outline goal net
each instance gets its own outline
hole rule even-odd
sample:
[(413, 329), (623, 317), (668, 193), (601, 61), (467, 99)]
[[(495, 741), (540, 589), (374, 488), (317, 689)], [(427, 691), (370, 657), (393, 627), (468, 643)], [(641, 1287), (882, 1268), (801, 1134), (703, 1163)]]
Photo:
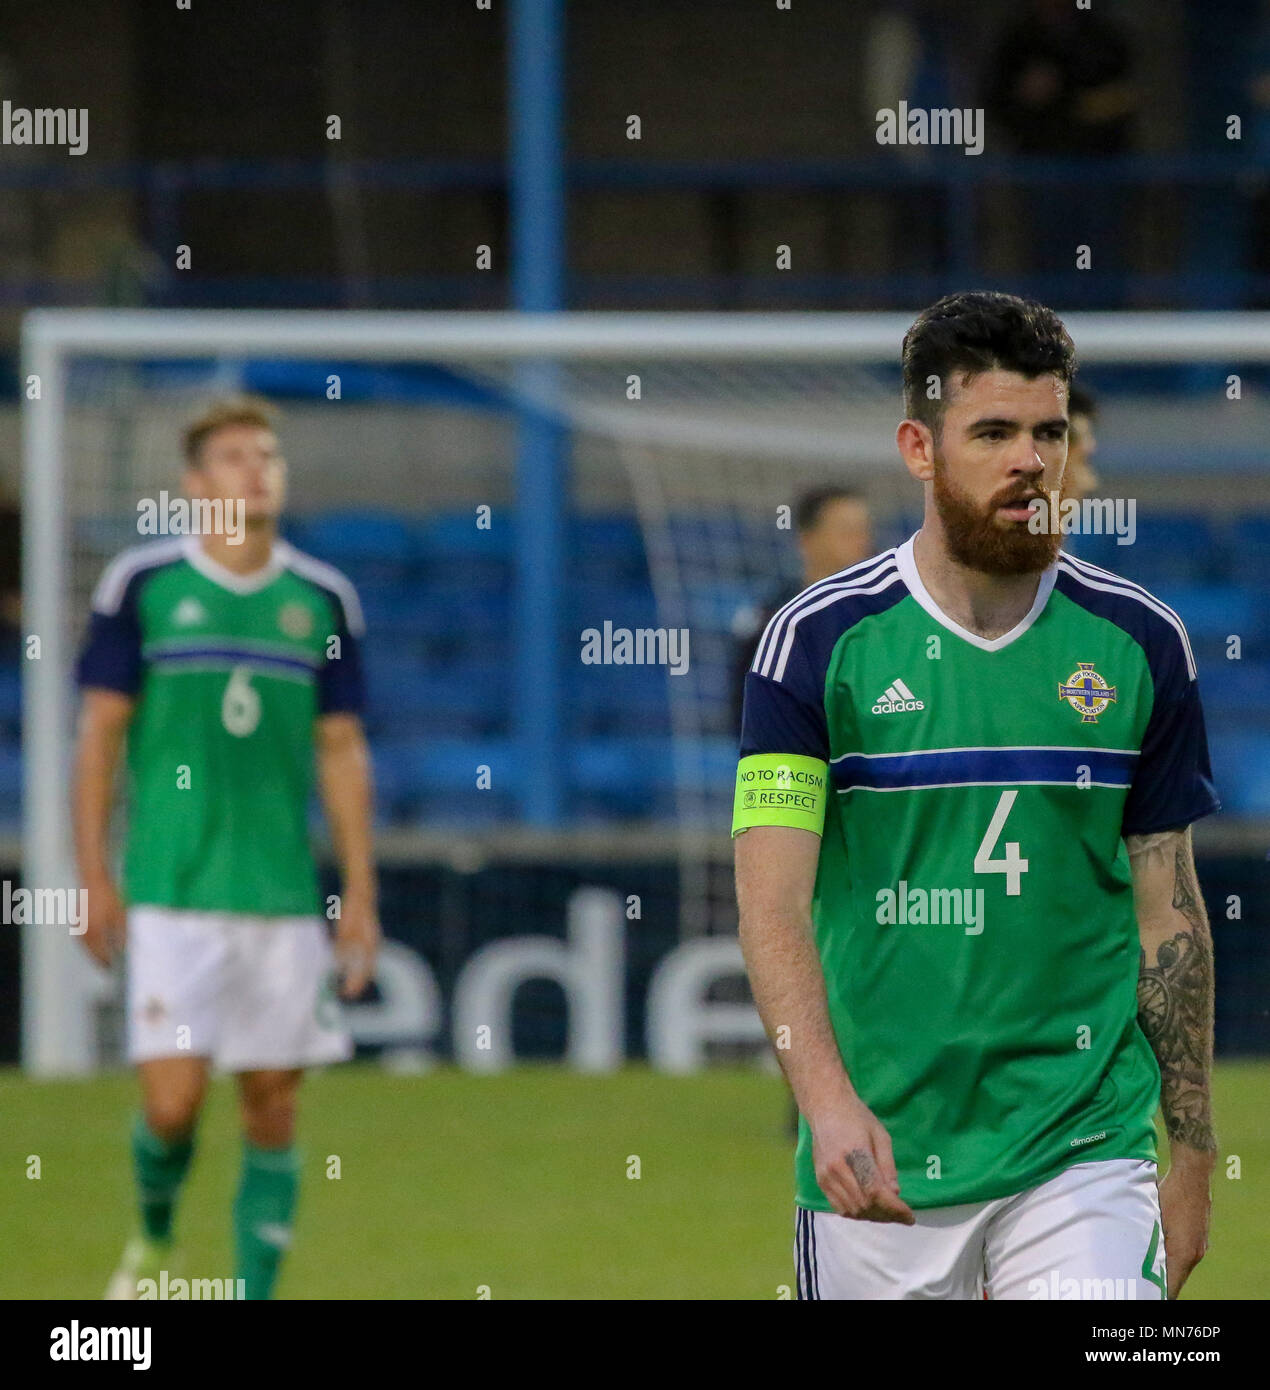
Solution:
[[(665, 857), (678, 865), (677, 928), (680, 937), (735, 932), (728, 829), (736, 746), (734, 680), (754, 612), (802, 583), (792, 519), (806, 489), (847, 485), (868, 499), (878, 550), (903, 538), (920, 524), (920, 496), (895, 457), (893, 435), (900, 413), (898, 355), (911, 315), (503, 315), (49, 311), (28, 316), (24, 330), (24, 624), (41, 642), (39, 659), (24, 663), (24, 882), (74, 886), (67, 799), (74, 704), (72, 669), (93, 586), (111, 556), (139, 541), (137, 502), (179, 492), (181, 425), (212, 396), (248, 389), (278, 402), (290, 471), (289, 536), (351, 574), (364, 605), (382, 852), (399, 860), (525, 838), (527, 783), (515, 666), (523, 664), (526, 495), (542, 462), (525, 446), (525, 422), (555, 430), (568, 458), (559, 494), (550, 622), (557, 646), (561, 811), (554, 825), (534, 824), (533, 846)], [(1270, 814), (1270, 787), (1247, 781), (1249, 760), (1265, 735), (1263, 620), (1270, 500), (1256, 500), (1270, 418), (1270, 318), (1258, 315), (1071, 315), (1083, 377), (1103, 395), (1097, 462), (1105, 493), (1137, 500), (1139, 544), (1087, 554), (1153, 586), (1183, 613), (1199, 652), (1216, 758), (1243, 776), (1234, 828)], [(103, 983), (68, 932), (24, 926), (24, 1062), (35, 1071), (75, 1070), (118, 1054), (118, 981)], [(512, 932), (534, 907), (524, 902), (499, 906)], [(628, 632), (645, 659), (622, 660), (621, 635)], [(1228, 661), (1229, 635), (1244, 637), (1243, 665)], [(492, 786), (476, 787), (476, 767), (493, 768)]]

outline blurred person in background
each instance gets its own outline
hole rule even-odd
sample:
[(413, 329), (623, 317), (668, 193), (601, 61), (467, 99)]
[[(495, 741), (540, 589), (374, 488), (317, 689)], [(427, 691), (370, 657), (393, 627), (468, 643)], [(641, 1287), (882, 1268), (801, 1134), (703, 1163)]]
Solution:
[[(103, 967), (127, 944), (128, 1055), (140, 1074), (143, 1105), (134, 1120), (131, 1145), (138, 1227), (107, 1290), (107, 1299), (134, 1300), (172, 1268), (175, 1211), (188, 1173), (213, 1066), (238, 1082), (243, 1139), (241, 1174), (232, 1216), (237, 1280), (246, 1299), (270, 1298), (291, 1234), (301, 1172), (294, 1127), (304, 1069), (351, 1057), (352, 1043), (334, 998), (339, 975), (345, 999), (358, 996), (372, 976), (379, 935), (372, 847), (369, 760), (362, 724), (361, 608), (353, 587), (340, 572), (297, 551), (276, 535), (286, 495), (286, 468), (266, 403), (249, 398), (219, 401), (184, 432), (184, 493), (239, 519), (131, 548), (108, 565), (93, 597), (91, 622), (77, 672), (82, 693), (73, 794), (76, 854), (89, 905), (82, 943)], [(342, 871), (334, 947), (329, 939), (309, 832), (307, 807), (316, 783)], [(129, 789), (123, 883), (117, 888), (109, 847), (116, 771), (126, 755)]]
[[(781, 607), (804, 588), (870, 558), (874, 551), (873, 527), (868, 504), (856, 489), (832, 484), (805, 491), (797, 500), (794, 513), (795, 530), (801, 563), (802, 586), (796, 587), (785, 581), (772, 587), (770, 601), (740, 610), (733, 624), (734, 652), (731, 679), (732, 729), (740, 737), (746, 676), (754, 660), (756, 643), (770, 620)], [(798, 1136), (799, 1111), (790, 1092), (788, 1124), (791, 1134)]]
[[(1077, 9), (1072, 0), (1031, 0), (1021, 15), (1004, 29), (992, 50), (983, 77), (980, 99), (990, 122), (1005, 138), (1009, 151), (1022, 156), (1075, 159), (1123, 156), (1132, 150), (1140, 94), (1133, 81), (1134, 56), (1130, 39), (1117, 23), (1096, 12)], [(1112, 184), (1093, 184), (1055, 189), (1063, 214), (1054, 215), (1055, 202), (1037, 198), (1043, 188), (1024, 184), (1020, 222), (1026, 238), (1025, 265), (1033, 272), (1055, 277), (1075, 270), (1077, 245), (1089, 245), (1094, 273), (1114, 270), (1123, 265), (1122, 191)], [(1071, 291), (1063, 286), (1061, 291), (1070, 302)]]
[[(936, 0), (886, 0), (861, 25), (862, 88), (863, 116), (870, 130), (875, 132), (877, 113), (884, 109), (898, 110), (902, 102), (911, 110), (959, 108), (972, 105), (973, 75), (969, 63), (964, 63), (959, 17)], [(879, 199), (884, 215), (873, 237), (889, 271), (910, 270), (929, 271), (947, 268), (949, 255), (948, 201), (942, 188), (901, 179)], [(893, 152), (900, 163), (913, 169), (929, 167), (938, 154), (931, 146), (903, 145)]]
[(826, 485), (803, 493), (796, 502), (794, 514), (795, 529), (801, 562), (802, 584), (797, 588), (784, 581), (774, 585), (767, 601), (739, 610), (733, 622), (734, 651), (731, 684), (732, 727), (739, 735), (746, 673), (753, 662), (757, 640), (775, 612), (804, 587), (867, 559), (874, 551), (872, 524), (867, 501), (853, 488), (837, 485)]
[(1064, 496), (1079, 500), (1094, 493), (1100, 480), (1090, 460), (1098, 447), (1094, 429), (1098, 411), (1096, 399), (1091, 391), (1073, 383), (1068, 396), (1068, 453), (1063, 488)]
[(986, 70), (983, 94), (988, 113), (1004, 130), (1015, 153), (1048, 156), (1113, 156), (1130, 152), (1138, 95), (1132, 81), (1133, 58), (1130, 42), (1120, 26), (1096, 11), (1079, 11), (1070, 0), (1033, 0), (1000, 36)]

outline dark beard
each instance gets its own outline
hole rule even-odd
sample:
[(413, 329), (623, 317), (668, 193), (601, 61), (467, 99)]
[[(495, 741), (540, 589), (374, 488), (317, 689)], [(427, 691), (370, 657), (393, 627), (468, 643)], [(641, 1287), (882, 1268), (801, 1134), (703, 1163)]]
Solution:
[(996, 509), (1013, 501), (1022, 493), (1035, 490), (1030, 485), (1012, 484), (992, 499), (986, 508), (981, 508), (949, 483), (943, 462), (937, 454), (933, 479), (934, 499), (951, 554), (956, 561), (966, 567), (983, 573), (1005, 576), (1035, 573), (1044, 570), (1055, 560), (1061, 546), (1062, 535), (1030, 531), (1026, 522), (997, 523)]

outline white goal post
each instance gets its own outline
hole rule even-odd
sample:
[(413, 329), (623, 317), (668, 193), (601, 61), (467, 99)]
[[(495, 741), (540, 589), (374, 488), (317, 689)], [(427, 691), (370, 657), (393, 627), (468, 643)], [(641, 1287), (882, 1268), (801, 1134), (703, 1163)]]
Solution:
[[(68, 470), (69, 373), (76, 358), (132, 363), (214, 358), (236, 361), (257, 358), (454, 364), (497, 374), (534, 360), (621, 369), (631, 363), (705, 364), (738, 371), (742, 396), (761, 371), (774, 364), (815, 364), (819, 371), (895, 365), (913, 313), (767, 313), (757, 314), (571, 313), (551, 314), (312, 311), (52, 310), (33, 311), (23, 320), (21, 368), (23, 463), (23, 595), (25, 632), (39, 637), (39, 658), (23, 662), (24, 819), (21, 868), (27, 886), (75, 884), (69, 818), (69, 763), (73, 699), (67, 618), (71, 551), (67, 501), (76, 482)], [(1082, 364), (1208, 364), (1215, 367), (1270, 363), (1270, 313), (1074, 313), (1065, 317)], [(23, 1064), (34, 1074), (70, 1073), (90, 1068), (96, 1058), (87, 1005), (97, 985), (79, 944), (65, 932), (23, 925)], [(640, 458), (671, 436), (680, 447), (729, 450), (742, 446), (726, 429), (731, 400), (706, 412), (648, 413), (648, 435), (629, 413), (620, 421), (580, 393), (552, 402), (578, 430), (607, 435), (615, 448)], [(808, 420), (807, 450), (833, 460), (832, 427), (818, 436)], [(778, 415), (760, 447), (774, 456), (790, 418)], [(751, 419), (739, 433), (748, 436), (759, 424)]]

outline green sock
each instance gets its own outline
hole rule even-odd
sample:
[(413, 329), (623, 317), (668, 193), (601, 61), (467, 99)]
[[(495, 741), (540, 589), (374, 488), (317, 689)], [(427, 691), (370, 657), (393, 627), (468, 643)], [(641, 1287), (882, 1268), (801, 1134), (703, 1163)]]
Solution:
[(189, 1166), (193, 1151), (193, 1137), (170, 1142), (154, 1134), (150, 1129), (143, 1114), (139, 1113), (134, 1120), (131, 1139), (135, 1178), (138, 1190), (143, 1232), (149, 1240), (170, 1242), (176, 1198)]
[(261, 1149), (245, 1141), (241, 1178), (234, 1209), (236, 1256), (235, 1278), (244, 1280), (244, 1296), (248, 1299), (270, 1298), (282, 1255), (290, 1240), (292, 1219), (297, 1199), (300, 1163), (295, 1146), (279, 1149)]

